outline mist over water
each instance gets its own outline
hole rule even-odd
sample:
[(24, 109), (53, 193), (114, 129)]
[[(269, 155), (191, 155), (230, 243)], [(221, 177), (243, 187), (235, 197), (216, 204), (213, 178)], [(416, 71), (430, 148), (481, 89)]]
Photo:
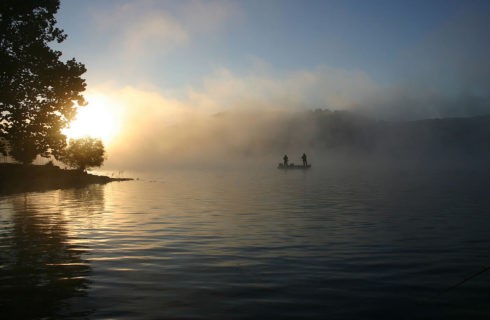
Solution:
[[(490, 49), (487, 32), (490, 20), (488, 6), (485, 2), (471, 1), (465, 8), (429, 30), (421, 37), (401, 48), (381, 66), (383, 76), (376, 76), (361, 68), (332, 65), (327, 63), (296, 69), (279, 69), (273, 62), (254, 57), (245, 72), (220, 65), (200, 80), (185, 87), (164, 91), (158, 90), (156, 83), (146, 82), (142, 85), (96, 85), (92, 90), (109, 98), (114, 104), (114, 113), (119, 124), (118, 140), (108, 146), (109, 156), (107, 169), (132, 170), (164, 167), (225, 165), (255, 159), (280, 157), (284, 154), (343, 154), (346, 150), (338, 149), (368, 148), (371, 154), (389, 155), (393, 148), (408, 150), (417, 149), (412, 157), (421, 158), (431, 149), (445, 149), (448, 145), (434, 146), (433, 139), (459, 139), (458, 133), (467, 134), (468, 128), (449, 128), (445, 131), (435, 126), (409, 126), (406, 122), (418, 120), (490, 115), (490, 65), (489, 61)], [(337, 116), (337, 121), (323, 121), (324, 115), (311, 116), (318, 109), (352, 113), (359, 118)], [(384, 130), (376, 121), (390, 121), (394, 130)], [(357, 141), (354, 147), (347, 138), (352, 134), (368, 141)], [(461, 144), (471, 145), (479, 136), (475, 130), (474, 135)], [(345, 134), (333, 143), (329, 144), (325, 141), (333, 138), (332, 134)], [(455, 159), (468, 153), (463, 151), (450, 156)], [(486, 139), (488, 132), (484, 131), (481, 139)], [(481, 142), (478, 148), (486, 148)]]
[(160, 126), (156, 123), (135, 135), (130, 135), (131, 129), (123, 137), (122, 142), (113, 148), (109, 146), (109, 158), (104, 170), (144, 171), (148, 172), (184, 168), (192, 169), (207, 168), (251, 168), (276, 166), (286, 153), (290, 158), (290, 162), (301, 164), (301, 154), (306, 153), (310, 162), (317, 166), (345, 166), (346, 170), (364, 164), (374, 167), (383, 166), (408, 168), (447, 166), (486, 167), (486, 160), (490, 158), (488, 143), (490, 136), (490, 118), (486, 116), (433, 119), (414, 121), (391, 121), (379, 120), (352, 112), (324, 110), (320, 110), (297, 112), (281, 110), (269, 111), (249, 110), (233, 111), (195, 117)]

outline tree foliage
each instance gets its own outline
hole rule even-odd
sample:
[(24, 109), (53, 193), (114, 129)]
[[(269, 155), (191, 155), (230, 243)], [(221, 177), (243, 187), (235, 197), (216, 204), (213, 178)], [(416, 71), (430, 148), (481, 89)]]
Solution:
[(99, 139), (88, 137), (77, 139), (70, 139), (69, 143), (65, 150), (60, 154), (60, 160), (70, 166), (78, 169), (82, 171), (92, 167), (100, 167), (105, 159), (105, 150), (102, 141)]
[(39, 154), (50, 152), (56, 156), (66, 145), (66, 138), (61, 132), (74, 117), (76, 113), (75, 101), (80, 105), (86, 105), (82, 93), (85, 89), (85, 80), (80, 77), (86, 71), (85, 66), (74, 59), (64, 62), (60, 60), (62, 53), (48, 47), (51, 42), (61, 43), (66, 37), (62, 29), (57, 28), (54, 16), (59, 8), (59, 0), (1, 0), (0, 5), (0, 137), (4, 137), (10, 146), (10, 154), (20, 162), (29, 163)]

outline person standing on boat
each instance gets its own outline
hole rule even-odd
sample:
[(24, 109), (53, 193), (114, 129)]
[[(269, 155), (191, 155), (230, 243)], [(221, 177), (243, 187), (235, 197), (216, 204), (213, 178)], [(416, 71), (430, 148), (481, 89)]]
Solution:
[(301, 157), (303, 161), (303, 166), (307, 166), (307, 157), (305, 153), (303, 153), (302, 157)]
[(284, 162), (284, 166), (287, 167), (288, 165), (288, 156), (286, 155), (285, 154), (283, 158)]

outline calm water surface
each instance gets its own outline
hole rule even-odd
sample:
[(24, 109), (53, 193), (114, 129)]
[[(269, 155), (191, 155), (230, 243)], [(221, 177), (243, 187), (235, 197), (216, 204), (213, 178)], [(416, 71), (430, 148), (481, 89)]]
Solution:
[(0, 196), (0, 307), (4, 319), (38, 318), (109, 319), (364, 319), (448, 319), (488, 319), (490, 315), (490, 270), (439, 296), (446, 289), (490, 265), (490, 174), (470, 171), (443, 171), (419, 172), (358, 170), (354, 172), (322, 171), (313, 169), (307, 172), (271, 170), (184, 171), (164, 173), (150, 179), (90, 186), (85, 188)]

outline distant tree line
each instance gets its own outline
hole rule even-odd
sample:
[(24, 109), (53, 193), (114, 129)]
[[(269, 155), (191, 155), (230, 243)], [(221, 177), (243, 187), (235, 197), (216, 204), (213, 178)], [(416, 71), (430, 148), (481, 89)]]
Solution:
[[(321, 152), (326, 156), (349, 156), (360, 161), (367, 156), (381, 157), (387, 159), (408, 161), (412, 159), (423, 161), (448, 161), (490, 159), (490, 115), (470, 117), (433, 119), (410, 121), (392, 121), (380, 120), (348, 111), (334, 111), (326, 109), (318, 109), (309, 111), (283, 114), (276, 120), (267, 121), (264, 125), (254, 127), (255, 131), (244, 131), (247, 136), (236, 150), (243, 156), (258, 156), (271, 153), (283, 154), (284, 150), (298, 150), (299, 154), (308, 150)], [(233, 123), (237, 121), (237, 115), (232, 112), (225, 112), (214, 116), (218, 128), (223, 123)], [(227, 131), (218, 131), (212, 140), (225, 145), (229, 141)]]
[(297, 132), (302, 130), (296, 128), (314, 128), (314, 133), (308, 138), (307, 145), (312, 149), (329, 151), (333, 154), (340, 153), (363, 155), (371, 154), (402, 159), (417, 158), (421, 160), (436, 160), (490, 158), (490, 115), (454, 118), (431, 119), (411, 121), (390, 121), (378, 120), (346, 111), (315, 110), (304, 113), (300, 116), (295, 117), (284, 129), (285, 132)]

